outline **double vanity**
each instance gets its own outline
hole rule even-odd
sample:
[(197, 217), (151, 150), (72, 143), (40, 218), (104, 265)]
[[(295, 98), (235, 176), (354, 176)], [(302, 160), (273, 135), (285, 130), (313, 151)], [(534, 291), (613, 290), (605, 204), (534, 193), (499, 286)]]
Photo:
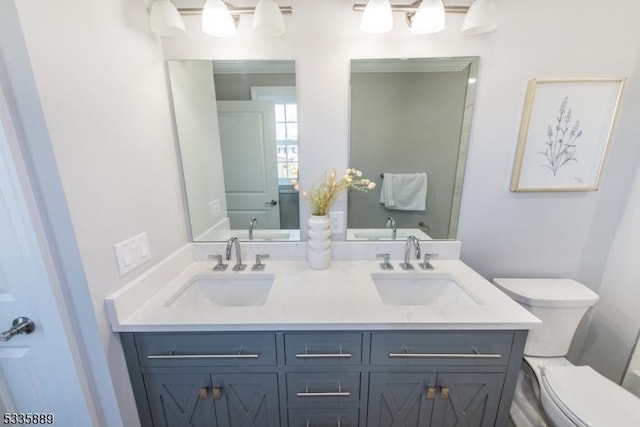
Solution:
[[(528, 331), (540, 321), (459, 260), (460, 243), (451, 241), (422, 242), (423, 251), (440, 254), (430, 270), (418, 268), (419, 260), (412, 259), (415, 270), (403, 271), (404, 242), (334, 242), (332, 266), (325, 270), (312, 270), (304, 260), (305, 243), (242, 242), (243, 261), (248, 265), (243, 271), (233, 271), (234, 259), (225, 270), (214, 271), (216, 255), (224, 253), (223, 243), (187, 245), (106, 299), (113, 330), (121, 336), (141, 420), (144, 426), (478, 426), (505, 426)], [(383, 269), (376, 255), (387, 252), (393, 269)]]

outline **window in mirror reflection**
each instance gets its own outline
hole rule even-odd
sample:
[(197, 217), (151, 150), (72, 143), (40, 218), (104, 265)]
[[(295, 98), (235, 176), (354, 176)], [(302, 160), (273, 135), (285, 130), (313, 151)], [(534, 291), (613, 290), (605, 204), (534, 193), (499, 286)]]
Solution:
[(295, 87), (280, 86), (268, 87), (263, 87), (253, 86), (251, 89), (252, 100), (267, 101), (274, 102), (277, 158), (278, 174), (279, 185), (289, 185), (292, 179), (298, 179), (298, 139), (297, 116), (297, 106), (295, 92)]

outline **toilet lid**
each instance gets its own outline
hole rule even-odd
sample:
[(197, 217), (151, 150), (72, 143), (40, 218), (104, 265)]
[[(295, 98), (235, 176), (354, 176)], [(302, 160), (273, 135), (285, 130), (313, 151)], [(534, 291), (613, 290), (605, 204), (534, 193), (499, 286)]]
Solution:
[(640, 426), (640, 399), (617, 384), (604, 377), (588, 366), (545, 366), (542, 370), (542, 386), (556, 406), (575, 424), (597, 427), (626, 426)]

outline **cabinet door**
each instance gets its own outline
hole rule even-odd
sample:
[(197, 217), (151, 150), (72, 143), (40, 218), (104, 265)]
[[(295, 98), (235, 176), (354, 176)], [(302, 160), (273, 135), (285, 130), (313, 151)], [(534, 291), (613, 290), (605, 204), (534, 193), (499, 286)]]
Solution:
[(276, 374), (224, 374), (211, 374), (211, 380), (216, 417), (219, 427), (279, 427), (279, 407), (277, 378)]
[(386, 426), (401, 427), (424, 427), (429, 426), (434, 400), (427, 396), (427, 389), (436, 387), (436, 374), (426, 373), (372, 373), (370, 377), (369, 400), (368, 406), (367, 427), (382, 427)]
[(187, 427), (216, 426), (214, 408), (208, 392), (210, 378), (208, 374), (152, 374), (144, 376), (148, 399), (154, 427)]
[(504, 374), (498, 373), (442, 373), (437, 376), (439, 386), (434, 405), (431, 425), (435, 427), (487, 427), (494, 426), (504, 378)]

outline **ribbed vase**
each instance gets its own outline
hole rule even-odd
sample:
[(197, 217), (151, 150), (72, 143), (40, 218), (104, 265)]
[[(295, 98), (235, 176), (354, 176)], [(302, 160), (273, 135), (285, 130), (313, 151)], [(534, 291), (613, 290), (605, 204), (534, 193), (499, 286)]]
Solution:
[(329, 218), (327, 215), (321, 216), (312, 215), (308, 221), (307, 258), (310, 268), (319, 270), (328, 268), (331, 264), (331, 235)]

